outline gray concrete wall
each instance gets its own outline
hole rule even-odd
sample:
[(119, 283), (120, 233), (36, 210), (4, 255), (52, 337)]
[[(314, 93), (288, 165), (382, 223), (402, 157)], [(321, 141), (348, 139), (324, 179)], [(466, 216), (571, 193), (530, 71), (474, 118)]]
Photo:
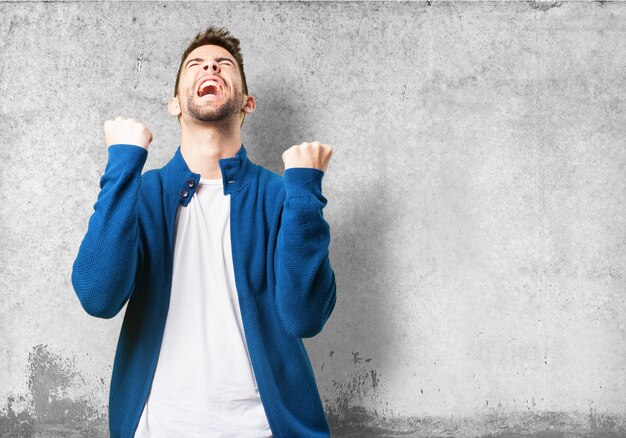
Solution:
[(210, 23), (225, 26), (241, 40), (250, 91), (257, 99), (257, 111), (244, 123), (243, 140), (253, 161), (282, 173), (281, 153), (296, 142), (319, 140), (336, 148), (324, 181), (325, 215), (332, 229), (331, 260), (339, 282), (337, 307), (322, 334), (306, 342), (334, 436), (626, 436), (626, 296), (625, 292), (626, 218), (626, 4), (607, 2), (431, 2), (416, 3), (286, 2), (240, 3), (64, 2), (0, 3), (0, 293), (0, 436), (107, 436), (108, 387), (123, 311), (111, 321), (92, 318), (82, 310), (70, 284), (71, 268), (95, 201), (106, 160), (102, 123), (118, 115), (146, 122), (155, 136), (144, 171), (164, 165), (180, 141), (178, 123), (165, 112), (182, 50), (193, 35)]

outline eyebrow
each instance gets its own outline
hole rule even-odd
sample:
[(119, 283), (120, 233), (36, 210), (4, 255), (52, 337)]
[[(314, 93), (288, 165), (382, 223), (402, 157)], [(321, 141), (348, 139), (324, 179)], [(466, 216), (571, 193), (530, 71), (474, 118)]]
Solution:
[[(187, 68), (188, 64), (194, 61), (202, 62), (205, 60), (201, 58), (194, 58), (189, 60), (185, 63), (185, 68)], [(216, 61), (218, 62), (225, 61), (223, 60), (229, 61), (235, 65), (235, 63), (232, 59), (225, 57), (219, 57), (221, 58), (216, 58)]]

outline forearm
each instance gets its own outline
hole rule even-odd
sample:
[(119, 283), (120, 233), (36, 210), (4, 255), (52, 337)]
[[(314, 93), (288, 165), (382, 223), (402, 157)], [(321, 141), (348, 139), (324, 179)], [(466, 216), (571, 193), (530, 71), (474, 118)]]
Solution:
[(312, 337), (320, 332), (334, 309), (336, 298), (336, 287), (335, 276), (329, 260), (330, 227), (323, 217), (322, 211), (327, 202), (321, 191), (322, 170), (309, 168), (291, 168), (284, 171), (286, 195), (283, 207), (275, 257), (276, 286), (276, 300), (278, 312), (286, 330), (297, 337)]
[(147, 157), (147, 150), (139, 146), (120, 144), (115, 144), (108, 147), (109, 158), (105, 171), (100, 181), (100, 191), (84, 237), (73, 265), (72, 276), (72, 285), (85, 311), (91, 315), (102, 318), (110, 318), (116, 315), (126, 302), (133, 290), (141, 259), (142, 251), (138, 226), (138, 198), (141, 181), (141, 171)]

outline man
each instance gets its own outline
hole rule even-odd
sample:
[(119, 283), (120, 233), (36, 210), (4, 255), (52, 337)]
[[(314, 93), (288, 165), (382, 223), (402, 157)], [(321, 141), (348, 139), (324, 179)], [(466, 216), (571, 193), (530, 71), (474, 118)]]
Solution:
[(195, 37), (182, 56), (174, 93), (168, 104), (168, 112), (179, 119), (182, 140), (172, 159), (163, 167), (141, 173), (153, 135), (146, 126), (132, 119), (106, 120), (104, 128), (109, 157), (93, 212), (73, 266), (72, 283), (83, 309), (95, 317), (112, 318), (127, 304), (116, 352), (109, 396), (109, 425), (111, 437), (328, 437), (330, 432), (303, 340), (319, 333), (332, 313), (336, 300), (335, 276), (328, 258), (329, 228), (321, 212), (327, 201), (320, 189), (333, 149), (319, 142), (296, 144), (282, 153), (286, 171), (281, 176), (250, 161), (240, 136), (245, 115), (254, 112), (256, 99), (248, 94), (239, 42), (224, 29), (209, 27)]

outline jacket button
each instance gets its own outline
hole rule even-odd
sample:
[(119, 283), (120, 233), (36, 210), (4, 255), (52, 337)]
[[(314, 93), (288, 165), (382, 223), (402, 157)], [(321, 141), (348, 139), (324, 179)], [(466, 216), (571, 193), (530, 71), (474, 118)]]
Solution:
[(188, 191), (184, 189), (183, 188), (180, 192), (180, 194), (183, 198), (187, 198), (188, 196)]
[(195, 181), (192, 179), (188, 179), (186, 183), (189, 188), (193, 188), (195, 184)]

